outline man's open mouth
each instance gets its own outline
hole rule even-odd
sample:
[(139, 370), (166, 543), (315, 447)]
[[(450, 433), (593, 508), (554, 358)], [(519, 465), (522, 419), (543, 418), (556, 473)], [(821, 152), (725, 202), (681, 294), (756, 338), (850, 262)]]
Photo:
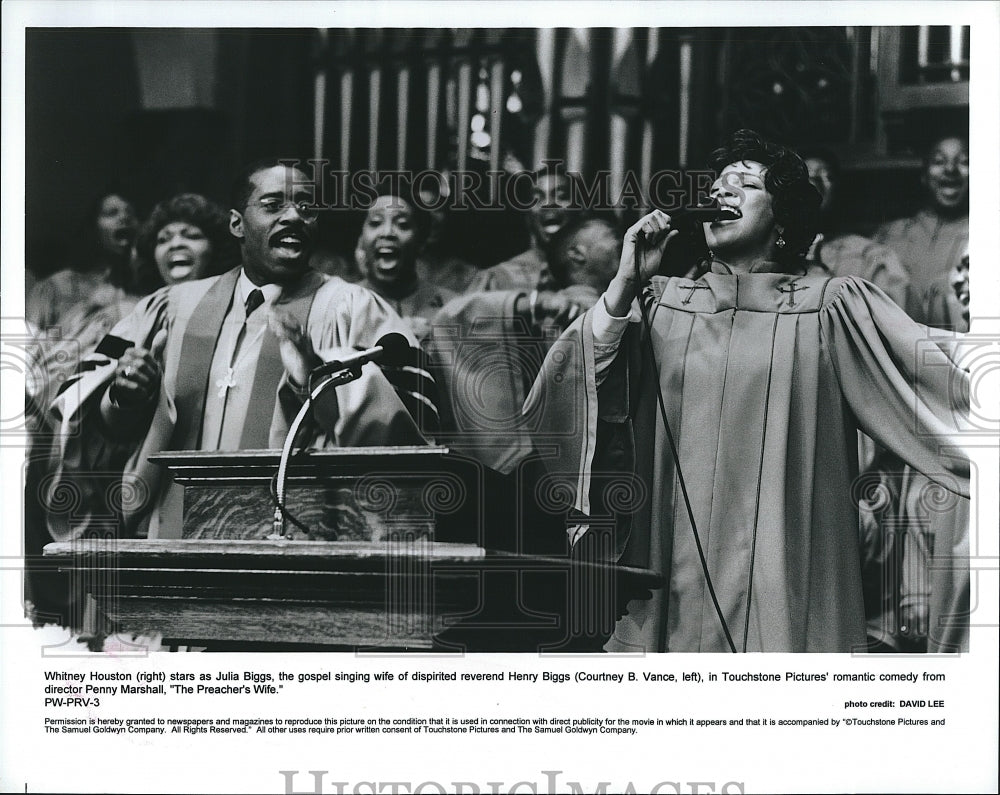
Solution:
[(560, 212), (548, 212), (540, 215), (539, 221), (539, 225), (546, 235), (551, 236), (559, 232), (566, 222), (566, 217), (564, 213)]
[(283, 250), (291, 254), (302, 254), (306, 249), (307, 241), (306, 236), (299, 232), (283, 231), (272, 236), (269, 241), (272, 248)]

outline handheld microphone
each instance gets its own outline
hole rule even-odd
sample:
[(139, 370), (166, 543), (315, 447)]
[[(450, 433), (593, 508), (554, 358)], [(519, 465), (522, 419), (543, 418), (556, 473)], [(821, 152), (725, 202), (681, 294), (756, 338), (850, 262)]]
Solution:
[[(671, 227), (689, 235), (695, 235), (702, 231), (702, 223), (708, 223), (720, 220), (739, 217), (739, 211), (728, 206), (721, 206), (714, 203), (699, 205), (694, 207), (680, 208), (669, 212)], [(641, 230), (637, 235), (637, 240), (645, 240), (645, 235)]]
[(717, 204), (715, 202), (694, 207), (678, 209), (671, 214), (671, 225), (675, 228), (694, 230), (700, 231), (704, 223), (735, 220), (742, 217), (742, 213), (739, 208), (729, 204)]
[(404, 365), (408, 360), (410, 352), (410, 344), (404, 335), (396, 332), (392, 332), (382, 336), (372, 348), (347, 356), (342, 359), (324, 363), (313, 370), (310, 377), (314, 383), (316, 379), (345, 370), (358, 369), (368, 362), (378, 362), (391, 367), (398, 367)]
[(714, 203), (709, 205), (702, 205), (678, 210), (673, 218), (680, 223), (700, 224), (717, 220), (722, 216), (722, 211), (720, 207)]

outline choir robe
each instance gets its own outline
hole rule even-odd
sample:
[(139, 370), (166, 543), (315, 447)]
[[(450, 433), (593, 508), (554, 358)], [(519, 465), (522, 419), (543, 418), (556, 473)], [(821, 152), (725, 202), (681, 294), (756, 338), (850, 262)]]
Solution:
[(923, 647), (925, 640), (928, 653), (969, 652), (971, 593), (970, 564), (970, 501), (945, 491), (922, 474), (905, 467), (899, 475), (899, 498), (892, 516), (892, 530), (899, 535), (902, 546), (899, 579), (899, 608), (918, 602), (926, 604), (928, 622), (926, 638), (917, 636), (913, 626), (905, 634), (897, 622), (887, 628), (897, 634), (893, 645), (904, 651)]
[(530, 248), (516, 256), (482, 271), (472, 281), (464, 292), (469, 293), (517, 289), (532, 289), (544, 276), (548, 270), (545, 254), (536, 248)]
[[(566, 544), (561, 511), (547, 509), (546, 500), (538, 496), (545, 486), (545, 471), (539, 459), (548, 452), (534, 450), (530, 431), (520, 411), (547, 351), (561, 332), (547, 319), (536, 329), (514, 311), (517, 299), (536, 287), (534, 282), (525, 289), (508, 289), (467, 294), (448, 302), (433, 320), (432, 333), (424, 342), (439, 391), (442, 430), (437, 439), (455, 453), (480, 463), (478, 483), (467, 483), (469, 490), (481, 489), (481, 513), (457, 513), (454, 518), (479, 532), (477, 542), (489, 548), (541, 555), (566, 553)], [(599, 294), (586, 286), (570, 286), (560, 292), (583, 306), (591, 306)]]
[(450, 301), (433, 317), (430, 335), (423, 341), (439, 388), (442, 429), (439, 439), (459, 453), (472, 457), (497, 472), (509, 474), (532, 453), (532, 440), (521, 414), (521, 408), (549, 347), (559, 337), (559, 330), (549, 319), (534, 329), (514, 312), (517, 300), (534, 289), (558, 291), (583, 307), (591, 307), (599, 295), (589, 286), (573, 285), (561, 289), (544, 270), (539, 280), (492, 291), (467, 293)]
[(959, 266), (968, 249), (969, 231), (968, 215), (952, 219), (943, 218), (933, 211), (926, 209), (909, 218), (897, 219), (882, 226), (876, 231), (875, 240), (893, 249), (910, 276), (910, 286), (907, 298), (907, 311), (918, 321), (929, 322), (923, 315), (922, 298), (929, 287)]
[[(122, 520), (127, 534), (148, 533), (149, 537), (179, 537), (179, 489), (148, 456), (164, 450), (281, 448), (291, 422), (302, 404), (302, 397), (290, 384), (282, 366), (277, 341), (260, 309), (261, 334), (253, 341), (256, 346), (237, 368), (238, 429), (233, 430), (230, 404), (221, 409), (215, 375), (228, 367), (230, 351), (217, 356), (217, 345), (234, 313), (241, 322), (245, 311), (234, 298), (240, 268), (217, 277), (166, 287), (146, 297), (112, 330), (113, 337), (148, 349), (160, 328), (168, 331), (160, 393), (147, 428), (135, 439), (124, 439), (103, 427), (99, 404), (114, 375), (117, 360), (100, 352), (86, 361), (84, 371), (58, 397), (51, 408), (59, 429), (53, 475), (49, 478), (47, 503), (58, 508), (71, 493), (78, 506), (74, 511), (49, 510), (49, 531), (57, 541), (79, 537), (94, 529), (86, 506), (104, 503), (110, 478), (121, 478)], [(384, 333), (402, 332), (416, 350), (416, 342), (398, 316), (378, 297), (359, 286), (309, 270), (300, 280), (283, 288), (273, 307), (286, 309), (300, 323), (318, 356), (326, 362), (373, 346)], [(327, 392), (317, 407), (313, 446), (369, 446), (427, 443), (412, 416), (413, 403), (428, 400), (418, 391), (394, 387), (378, 365), (367, 364), (360, 379)], [(211, 416), (213, 428), (204, 427)]]
[[(900, 589), (901, 605), (916, 598), (927, 598), (928, 604), (927, 652), (932, 653), (968, 652), (969, 648), (971, 589), (969, 560), (970, 550), (970, 505), (968, 500), (959, 500), (941, 492), (926, 477), (904, 468), (896, 524), (905, 530)], [(954, 282), (961, 280), (961, 274), (949, 274), (933, 284), (924, 297), (924, 316), (928, 324), (946, 330), (969, 331), (968, 310), (958, 299)]]
[(906, 308), (908, 299), (910, 278), (895, 252), (891, 248), (855, 234), (828, 235), (818, 235), (807, 257), (807, 264), (812, 274), (830, 276), (858, 276), (880, 288), (901, 307)]
[(624, 335), (602, 380), (597, 374), (592, 310), (576, 321), (551, 349), (523, 410), (544, 433), (537, 443), (557, 445), (561, 454), (553, 472), (562, 477), (586, 528), (612, 527), (608, 558), (660, 571), (667, 584), (648, 599), (631, 601), (607, 647), (611, 651), (729, 651), (710, 597), (655, 395), (661, 390), (711, 579), (737, 650), (785, 652), (846, 652), (865, 648), (865, 625), (860, 574), (858, 508), (852, 488), (857, 476), (858, 428), (945, 487), (967, 497), (968, 458), (938, 453), (961, 429), (968, 398), (967, 374), (879, 289), (855, 277), (801, 277), (765, 272), (737, 275), (718, 262), (699, 282), (655, 276), (647, 292), (658, 381), (636, 312)]
[(432, 321), (436, 313), (448, 302), (458, 296), (456, 292), (429, 282), (418, 281), (415, 291), (402, 298), (398, 298), (385, 294), (376, 284), (365, 278), (360, 284), (378, 295), (402, 318), (418, 341), (422, 342), (430, 335)]

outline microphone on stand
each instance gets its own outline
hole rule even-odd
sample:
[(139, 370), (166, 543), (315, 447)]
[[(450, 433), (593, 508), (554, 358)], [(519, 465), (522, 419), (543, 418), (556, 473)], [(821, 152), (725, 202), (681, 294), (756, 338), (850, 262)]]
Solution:
[[(275, 481), (273, 496), (275, 503), (273, 533), (266, 538), (273, 540), (289, 538), (285, 532), (285, 490), (288, 466), (296, 438), (312, 407), (313, 402), (329, 389), (359, 379), (363, 365), (372, 362), (380, 363), (385, 366), (401, 367), (409, 360), (411, 349), (409, 342), (405, 336), (394, 331), (381, 337), (374, 347), (318, 366), (309, 375), (308, 396), (290, 426), (283, 446)], [(292, 521), (303, 529), (298, 521), (291, 517)]]
[(363, 365), (369, 362), (379, 362), (387, 366), (399, 367), (406, 363), (411, 349), (408, 341), (404, 335), (396, 332), (392, 332), (382, 336), (374, 347), (351, 355), (339, 360), (334, 360), (323, 364), (315, 368), (310, 375), (310, 394), (317, 379), (328, 375), (337, 374), (344, 370), (360, 369)]

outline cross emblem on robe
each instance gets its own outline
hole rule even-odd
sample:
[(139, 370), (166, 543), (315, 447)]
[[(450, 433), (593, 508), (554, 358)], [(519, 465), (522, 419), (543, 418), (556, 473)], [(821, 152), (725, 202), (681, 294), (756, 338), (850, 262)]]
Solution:
[(682, 285), (679, 289), (685, 290), (685, 289), (689, 291), (687, 296), (681, 301), (682, 305), (686, 305), (690, 303), (695, 293), (695, 291), (703, 289), (710, 289), (708, 285), (698, 282), (693, 282), (689, 285)]
[(780, 292), (789, 296), (789, 308), (795, 308), (795, 292), (809, 289), (808, 285), (799, 285), (798, 281), (790, 282), (787, 287), (778, 286), (777, 288)]
[(219, 399), (224, 400), (226, 397), (228, 390), (236, 386), (235, 374), (234, 370), (231, 366), (224, 376), (217, 380), (216, 385), (219, 389), (218, 394)]

